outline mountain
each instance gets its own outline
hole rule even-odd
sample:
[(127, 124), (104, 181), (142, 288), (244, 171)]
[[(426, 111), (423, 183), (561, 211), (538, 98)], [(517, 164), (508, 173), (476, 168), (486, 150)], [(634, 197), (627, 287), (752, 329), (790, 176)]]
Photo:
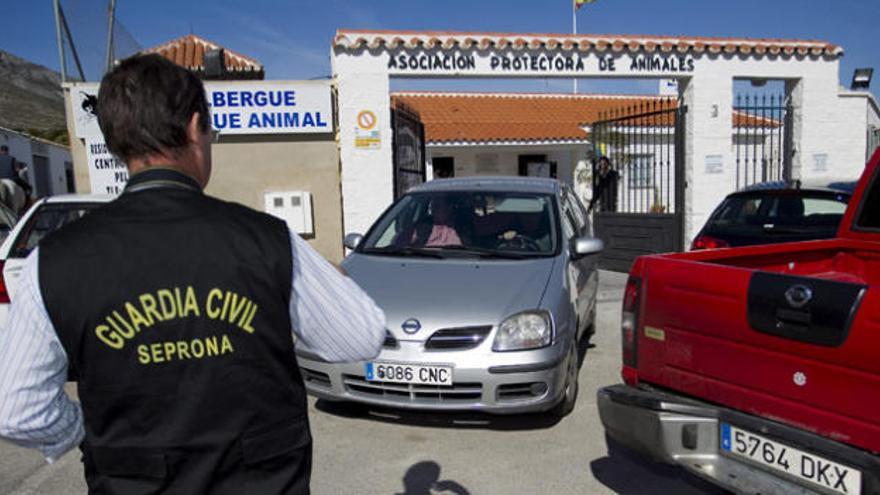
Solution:
[(23, 131), (42, 136), (66, 141), (66, 127), (64, 105), (60, 76), (58, 73), (15, 56), (0, 49), (0, 126)]

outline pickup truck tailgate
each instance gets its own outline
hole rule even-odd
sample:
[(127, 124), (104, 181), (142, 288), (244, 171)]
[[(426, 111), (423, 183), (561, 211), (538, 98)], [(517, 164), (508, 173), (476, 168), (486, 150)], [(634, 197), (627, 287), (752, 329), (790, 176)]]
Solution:
[(880, 451), (880, 319), (880, 312), (859, 310), (880, 307), (879, 291), (857, 282), (823, 280), (725, 265), (653, 256), (642, 263), (642, 291), (637, 348), (638, 380), (812, 431), (823, 436), (876, 452)]

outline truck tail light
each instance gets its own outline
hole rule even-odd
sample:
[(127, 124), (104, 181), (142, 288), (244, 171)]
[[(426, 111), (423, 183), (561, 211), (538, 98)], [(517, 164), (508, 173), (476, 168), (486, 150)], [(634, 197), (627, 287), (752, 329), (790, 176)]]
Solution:
[(639, 311), (638, 311), (640, 299), (641, 279), (633, 276), (628, 279), (624, 293), (621, 322), (622, 336), (623, 365), (634, 368), (637, 366), (637, 336)]
[(691, 248), (692, 250), (713, 249), (730, 247), (730, 244), (726, 241), (706, 235), (699, 235), (693, 242)]
[(5, 265), (5, 261), (0, 260), (0, 303), (10, 303), (10, 299), (5, 281), (5, 277), (3, 276), (3, 272)]

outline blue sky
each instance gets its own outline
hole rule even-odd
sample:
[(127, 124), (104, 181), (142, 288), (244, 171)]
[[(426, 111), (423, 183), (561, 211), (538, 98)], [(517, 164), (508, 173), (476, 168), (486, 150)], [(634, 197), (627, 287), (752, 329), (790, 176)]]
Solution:
[[(372, 0), (208, 1), (180, 0), (117, 0), (117, 17), (132, 40), (119, 42), (123, 48), (148, 47), (192, 32), (262, 61), (270, 79), (307, 79), (330, 75), (329, 51), (332, 38), (337, 28), (535, 32), (562, 33), (571, 32), (571, 0)], [(873, 67), (878, 70), (872, 84), (873, 93), (880, 96), (880, 51), (877, 34), (880, 30), (880, 0), (598, 0), (578, 12), (578, 32), (587, 33), (642, 34), (820, 39), (844, 46), (845, 55), (841, 61), (841, 83), (848, 86), (855, 67)], [(0, 30), (0, 48), (55, 70), (59, 68), (51, 0), (15, 0), (3, 6), (5, 22)], [(89, 76), (96, 79), (100, 72), (105, 32), (106, 0), (62, 0)], [(491, 80), (402, 81), (394, 84), (399, 89), (571, 91), (568, 80)], [(654, 91), (656, 84), (652, 82), (589, 81), (580, 83), (581, 92)]]

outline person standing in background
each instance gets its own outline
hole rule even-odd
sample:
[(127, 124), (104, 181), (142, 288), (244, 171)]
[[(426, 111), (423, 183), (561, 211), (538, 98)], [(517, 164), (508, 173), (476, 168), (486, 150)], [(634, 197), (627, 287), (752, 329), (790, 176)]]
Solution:
[(598, 211), (603, 212), (615, 212), (617, 209), (618, 185), (620, 175), (618, 171), (614, 170), (609, 159), (603, 156), (598, 159), (597, 176), (594, 180), (593, 194), (587, 211), (593, 211), (597, 201), (599, 205)]

